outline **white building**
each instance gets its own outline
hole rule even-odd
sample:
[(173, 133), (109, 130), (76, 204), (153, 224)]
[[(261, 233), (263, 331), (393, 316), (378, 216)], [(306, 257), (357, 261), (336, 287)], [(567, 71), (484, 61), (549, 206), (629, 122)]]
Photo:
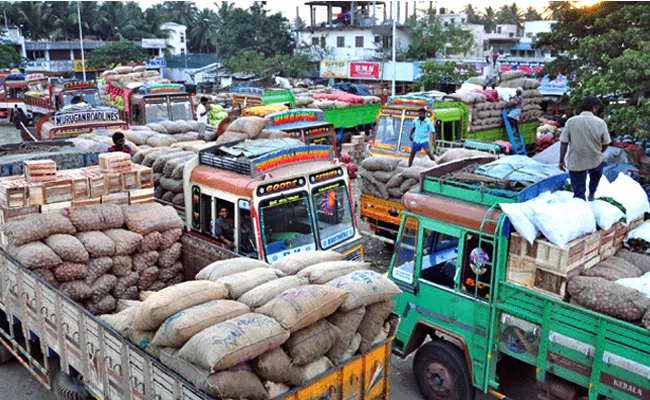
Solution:
[[(370, 60), (381, 55), (380, 48), (392, 49), (392, 26), (380, 26), (368, 27), (352, 26), (334, 28), (322, 27), (310, 28), (298, 33), (298, 41), (300, 45), (321, 47), (327, 55), (328, 59), (358, 61)], [(401, 26), (396, 29), (396, 49), (403, 51), (408, 50), (409, 40), (405, 27)]]
[(443, 10), (440, 11), (442, 12), (438, 14), (437, 17), (441, 24), (443, 29), (447, 28), (452, 25), (463, 25), (467, 24), (468, 15), (463, 13), (459, 14), (452, 14), (442, 13)]
[(168, 22), (162, 25), (161, 30), (170, 32), (166, 41), (172, 56), (173, 55), (186, 54), (187, 52), (187, 46), (186, 33), (187, 27), (183, 25), (176, 23), (172, 22)]
[(555, 50), (549, 49), (536, 49), (533, 47), (538, 39), (540, 34), (545, 33), (550, 33), (553, 25), (558, 21), (550, 21), (543, 20), (539, 21), (533, 21), (525, 22), (523, 35), (520, 39), (518, 44), (511, 48), (511, 55), (514, 56), (526, 57), (526, 56), (551, 59), (557, 56)]

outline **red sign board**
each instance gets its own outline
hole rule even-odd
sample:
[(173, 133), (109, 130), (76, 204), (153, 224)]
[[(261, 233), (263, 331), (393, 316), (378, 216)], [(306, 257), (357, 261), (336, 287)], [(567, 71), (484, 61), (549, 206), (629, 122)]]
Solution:
[(363, 79), (379, 79), (379, 74), (380, 64), (375, 62), (350, 62), (349, 65), (350, 70), (349, 75), (350, 78)]

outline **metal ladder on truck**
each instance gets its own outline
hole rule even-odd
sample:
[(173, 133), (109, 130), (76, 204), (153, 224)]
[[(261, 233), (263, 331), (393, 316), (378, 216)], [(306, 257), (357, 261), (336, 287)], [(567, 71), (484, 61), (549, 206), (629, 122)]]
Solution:
[(514, 154), (527, 156), (526, 148), (523, 137), (521, 134), (520, 130), (514, 132), (507, 115), (507, 110), (502, 110), (502, 118), (510, 140)]

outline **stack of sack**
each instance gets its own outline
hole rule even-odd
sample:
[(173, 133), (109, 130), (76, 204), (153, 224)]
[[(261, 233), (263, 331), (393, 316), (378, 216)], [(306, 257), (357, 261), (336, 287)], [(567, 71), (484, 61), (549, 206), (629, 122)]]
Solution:
[(146, 70), (146, 66), (137, 66), (133, 67), (127, 66), (121, 66), (114, 69), (105, 71), (101, 74), (101, 77), (108, 85), (109, 81), (112, 86), (122, 89), (127, 87), (129, 83), (138, 82), (171, 83), (168, 79), (164, 79), (157, 70)]
[(396, 329), (390, 315), (395, 303), (390, 299), (400, 293), (399, 288), (384, 276), (368, 269), (368, 263), (343, 261), (343, 256), (333, 251), (293, 254), (272, 265), (256, 260), (239, 258), (221, 261), (209, 265), (197, 274), (196, 281), (185, 282), (145, 296), (144, 300), (117, 314), (101, 316), (103, 320), (139, 346), (202, 390), (219, 399), (236, 399), (264, 400), (277, 397), (321, 374), (359, 353), (366, 353), (375, 345), (384, 341)]
[(381, 99), (376, 96), (360, 96), (341, 91), (335, 90), (321, 85), (308, 88), (296, 88), (292, 89), (296, 99), (296, 108), (316, 108), (320, 109), (343, 108), (352, 107), (363, 104), (381, 104)]
[(219, 144), (248, 139), (269, 138), (282, 138), (286, 136), (286, 133), (282, 131), (272, 130), (265, 129), (270, 121), (265, 118), (254, 116), (245, 116), (237, 119), (229, 125), (226, 131), (216, 140), (216, 144)]
[(2, 233), (7, 237), (7, 252), (23, 265), (94, 314), (109, 313), (116, 309), (116, 299), (136, 299), (142, 290), (157, 290), (183, 281), (180, 238), (182, 234), (183, 222), (174, 209), (153, 203), (139, 205), (119, 206), (111, 204), (72, 208), (27, 217), (8, 223), (2, 227)]
[(208, 102), (212, 104), (232, 104), (232, 93), (224, 92), (225, 93), (209, 94), (196, 94), (193, 98), (193, 103), (197, 105), (199, 104), (202, 97), (208, 98)]

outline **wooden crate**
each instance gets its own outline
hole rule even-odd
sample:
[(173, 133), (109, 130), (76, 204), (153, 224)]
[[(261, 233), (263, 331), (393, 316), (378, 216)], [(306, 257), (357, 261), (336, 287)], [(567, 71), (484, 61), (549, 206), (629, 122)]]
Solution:
[(129, 204), (133, 204), (148, 203), (155, 201), (154, 194), (154, 188), (147, 188), (145, 189), (132, 189), (128, 191), (129, 195)]
[(154, 177), (153, 170), (150, 168), (142, 166), (139, 166), (138, 173), (139, 188), (143, 189), (148, 188), (154, 188)]
[(26, 216), (39, 213), (39, 206), (28, 206), (30, 207), (16, 208), (7, 209), (5, 208), (0, 208), (0, 216), (2, 219), (1, 223), (5, 223), (23, 218)]
[(537, 250), (536, 263), (539, 267), (559, 273), (564, 273), (573, 269), (583, 263), (586, 239), (586, 236), (574, 240), (568, 243), (565, 248), (561, 248), (544, 239), (537, 239), (536, 242), (538, 246)]
[(539, 267), (536, 268), (533, 285), (531, 289), (540, 293), (562, 300), (566, 300), (568, 296), (567, 290), (567, 281), (578, 275), (585, 268), (581, 265), (564, 273)]
[(512, 232), (509, 243), (509, 256), (512, 255), (522, 257), (530, 257), (536, 259), (537, 257), (538, 241), (535, 241), (531, 247), (529, 242), (515, 232)]
[(109, 194), (122, 192), (122, 179), (120, 173), (105, 173), (104, 176), (104, 185), (106, 194)]
[(140, 182), (138, 175), (138, 171), (129, 171), (121, 173), (121, 191), (126, 192), (132, 189), (139, 189)]
[(100, 169), (106, 172), (113, 173), (117, 173), (131, 170), (132, 166), (129, 154), (121, 152), (116, 152), (112, 153), (105, 153), (99, 155), (99, 165)]
[(620, 222), (619, 222), (615, 224), (616, 228), (616, 233), (614, 239), (614, 246), (617, 246), (622, 244), (629, 230), (628, 226)]
[(43, 213), (51, 212), (67, 208), (70, 208), (72, 205), (72, 201), (61, 201), (63, 202), (58, 202), (46, 204), (40, 206), (40, 212)]
[(88, 182), (89, 194), (89, 198), (100, 198), (107, 193), (104, 180), (104, 175), (98, 167), (94, 166), (79, 169), (80, 173), (87, 178)]
[(618, 244), (613, 246), (606, 250), (601, 253), (601, 261), (603, 261), (610, 257), (615, 255), (621, 248), (622, 246), (622, 242)]
[(614, 241), (616, 234), (617, 227), (615, 223), (610, 229), (601, 232), (601, 243), (599, 249), (599, 254), (603, 254), (606, 251), (614, 247)]
[(112, 204), (121, 205), (125, 205), (129, 204), (129, 197), (128, 193), (118, 192), (120, 193), (114, 193), (105, 195), (101, 197), (101, 202), (104, 204), (108, 203)]
[(86, 206), (97, 205), (101, 204), (101, 197), (97, 197), (95, 198), (77, 199), (73, 199), (72, 201), (72, 205), (73, 207), (82, 206)]
[(642, 216), (630, 222), (628, 227), (628, 231), (630, 231), (636, 228), (641, 225), (644, 221), (644, 217)]
[(22, 208), (28, 206), (27, 195), (27, 182), (20, 177), (9, 177), (12, 179), (5, 178), (0, 181), (0, 206), (7, 209), (14, 208)]
[(27, 192), (27, 200), (29, 206), (39, 206), (45, 204), (45, 189), (44, 184), (37, 184), (33, 183), (28, 185)]
[(45, 204), (55, 203), (59, 202), (72, 201), (72, 181), (69, 179), (60, 179), (50, 182), (46, 182), (43, 184), (45, 199)]
[(57, 178), (56, 167), (56, 162), (52, 160), (27, 160), (23, 162), (25, 179), (31, 183), (43, 182), (55, 180)]
[(602, 238), (602, 231), (597, 231), (591, 234), (585, 235), (584, 240), (584, 247), (585, 245), (584, 252), (583, 263), (594, 259), (600, 254), (599, 251)]
[(506, 277), (507, 281), (513, 283), (524, 286), (529, 287), (533, 285), (535, 275), (536, 267), (535, 259), (531, 257), (509, 254), (508, 259), (506, 273)]
[(72, 182), (73, 200), (85, 199), (89, 197), (89, 187), (88, 178), (79, 170), (65, 170), (60, 172), (60, 176), (70, 179)]

